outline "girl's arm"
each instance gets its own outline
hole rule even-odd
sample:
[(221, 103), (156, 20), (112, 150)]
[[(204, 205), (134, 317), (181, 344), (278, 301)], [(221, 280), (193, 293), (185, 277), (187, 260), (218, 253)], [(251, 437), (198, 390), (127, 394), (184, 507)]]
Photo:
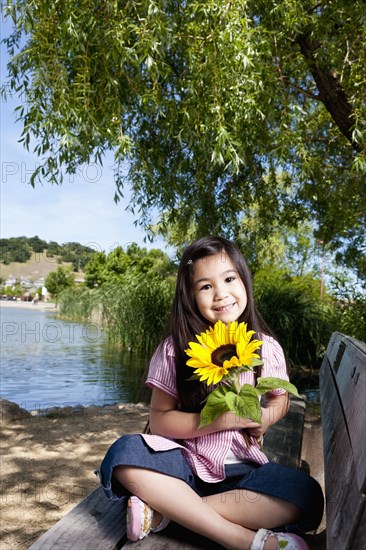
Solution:
[(153, 388), (150, 409), (150, 429), (153, 434), (175, 439), (187, 439), (196, 437), (219, 431), (231, 429), (256, 428), (258, 429), (260, 425), (248, 419), (243, 419), (230, 412), (225, 413), (220, 416), (211, 424), (199, 429), (200, 413), (188, 413), (177, 410), (177, 400), (168, 394), (157, 388)]
[(277, 395), (266, 395), (265, 407), (261, 407), (261, 416), (262, 422), (259, 427), (249, 427), (247, 431), (251, 435), (255, 437), (259, 437), (265, 433), (269, 427), (277, 422), (287, 414), (289, 407), (290, 403), (288, 393)]

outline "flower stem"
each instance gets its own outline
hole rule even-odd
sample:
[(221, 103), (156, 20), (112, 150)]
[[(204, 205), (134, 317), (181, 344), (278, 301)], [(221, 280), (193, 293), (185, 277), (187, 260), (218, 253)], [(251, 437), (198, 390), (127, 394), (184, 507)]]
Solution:
[(239, 394), (240, 392), (241, 386), (239, 382), (238, 378), (235, 374), (231, 379), (231, 386), (233, 390), (236, 394)]

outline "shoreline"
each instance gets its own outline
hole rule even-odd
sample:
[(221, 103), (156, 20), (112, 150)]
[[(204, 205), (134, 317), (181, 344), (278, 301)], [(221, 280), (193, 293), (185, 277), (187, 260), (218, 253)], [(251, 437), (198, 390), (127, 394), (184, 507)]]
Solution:
[(51, 311), (58, 312), (59, 310), (58, 306), (52, 302), (44, 302), (38, 301), (37, 306), (32, 302), (19, 301), (15, 300), (0, 300), (0, 308), (9, 309), (16, 309), (14, 308), (23, 309), (28, 309), (44, 311)]
[(77, 416), (86, 417), (88, 416), (120, 414), (122, 412), (145, 412), (149, 410), (149, 404), (142, 402), (135, 403), (129, 402), (117, 402), (109, 404), (105, 404), (99, 405), (95, 404), (85, 405), (79, 404), (64, 406), (55, 406), (43, 408), (26, 409), (14, 401), (10, 401), (0, 396), (0, 422), (18, 421), (22, 422), (32, 418), (48, 418), (54, 420), (61, 418), (68, 418)]

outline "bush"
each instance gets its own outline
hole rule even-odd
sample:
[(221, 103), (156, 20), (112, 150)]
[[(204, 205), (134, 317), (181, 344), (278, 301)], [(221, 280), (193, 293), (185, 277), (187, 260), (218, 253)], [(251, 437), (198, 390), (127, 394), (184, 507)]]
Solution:
[(327, 296), (321, 300), (319, 294), (319, 281), (308, 275), (297, 277), (291, 277), (284, 271), (275, 271), (258, 271), (254, 279), (254, 286), (257, 306), (264, 319), (274, 332), (283, 347), (291, 367), (305, 366), (312, 369), (320, 367), (321, 360), (332, 332), (336, 330), (334, 316), (334, 310), (332, 302)]
[(334, 308), (337, 319), (338, 327), (338, 331), (348, 335), (361, 341), (366, 342), (366, 283), (356, 282), (350, 284), (349, 280), (341, 274), (338, 274), (332, 282), (332, 291), (334, 295)]

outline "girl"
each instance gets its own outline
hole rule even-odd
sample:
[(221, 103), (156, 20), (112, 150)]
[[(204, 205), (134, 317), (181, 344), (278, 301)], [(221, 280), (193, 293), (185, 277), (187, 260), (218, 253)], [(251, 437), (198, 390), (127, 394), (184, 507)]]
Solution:
[(150, 421), (151, 435), (143, 434), (125, 435), (115, 442), (106, 454), (101, 467), (101, 482), (108, 497), (114, 500), (130, 494), (127, 510), (127, 535), (130, 540), (137, 540), (162, 529), (172, 520), (228, 549), (272, 550), (282, 548), (289, 550), (304, 550), (308, 548), (304, 540), (293, 532), (314, 530), (320, 523), (323, 511), (323, 494), (317, 482), (306, 474), (268, 461), (257, 440), (273, 424), (282, 418), (288, 411), (288, 394), (281, 389), (266, 393), (266, 407), (261, 407), (261, 425), (230, 412), (224, 413), (208, 426), (199, 428), (199, 419), (202, 402), (212, 388), (198, 381), (188, 381), (194, 371), (185, 364), (188, 358), (184, 351), (195, 337), (219, 320), (225, 323), (231, 321), (246, 322), (263, 342), (260, 353), (263, 364), (260, 373), (246, 372), (241, 374), (241, 383), (255, 384), (256, 376), (272, 376), (288, 379), (286, 365), (282, 349), (263, 322), (255, 308), (249, 271), (240, 251), (231, 242), (219, 237), (205, 237), (196, 241), (185, 250), (180, 263), (168, 334), (152, 357), (146, 383), (152, 390)]

